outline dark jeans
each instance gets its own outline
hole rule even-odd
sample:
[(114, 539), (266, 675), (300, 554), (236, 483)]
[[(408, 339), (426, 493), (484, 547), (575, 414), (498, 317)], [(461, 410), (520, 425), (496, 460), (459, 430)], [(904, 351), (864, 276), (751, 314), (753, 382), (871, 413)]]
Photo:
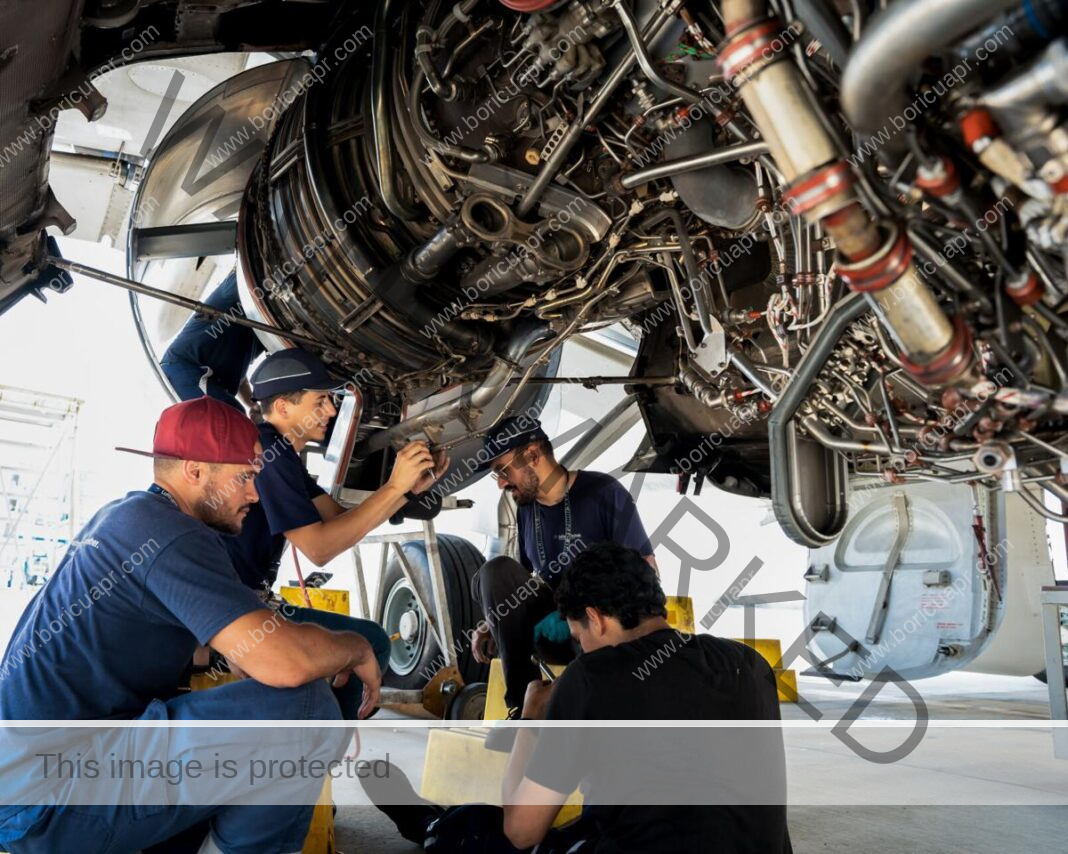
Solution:
[[(389, 665), (391, 643), (383, 628), (373, 621), (357, 618), (320, 609), (313, 609), (284, 603), (278, 610), (281, 615), (289, 621), (297, 623), (313, 623), (332, 631), (350, 631), (361, 635), (369, 642), (373, 650), (381, 672), (384, 674)], [(355, 720), (362, 700), (362, 682), (352, 677), (343, 687), (334, 690), (334, 695), (338, 702), (344, 719)]]
[(171, 361), (164, 359), (160, 364), (161, 369), (181, 400), (191, 400), (205, 395), (230, 405), (244, 414), (245, 410), (238, 401), (235, 395), (231, 393), (213, 378), (211, 368), (183, 361)]
[[(216, 844), (227, 854), (278, 854), (301, 851), (322, 781), (282, 779), (267, 781), (267, 800), (272, 806), (240, 805), (250, 788), (242, 774), (231, 782), (224, 778), (212, 779), (211, 802), (171, 806), (135, 803), (89, 806), (28, 807), (38, 813), (30, 832), (8, 843), (11, 854), (53, 854), (76, 851), (91, 854), (139, 851), (176, 836), (194, 825), (207, 822)], [(161, 721), (292, 720), (340, 720), (339, 708), (324, 679), (296, 688), (278, 690), (247, 679), (207, 690), (182, 694), (168, 701), (154, 700), (140, 719)], [(193, 756), (204, 759), (204, 767), (211, 768), (211, 738), (226, 738), (224, 750), (255, 758), (265, 736), (271, 738), (271, 749), (285, 755), (329, 762), (340, 759), (351, 738), (351, 730), (343, 728), (281, 727), (266, 730), (254, 729), (226, 730), (222, 724), (217, 728), (159, 728), (137, 738), (159, 737), (153, 742), (166, 757)], [(121, 755), (139, 755), (128, 747)], [(127, 734), (143, 734), (145, 730), (126, 730)]]
[(481, 609), (498, 648), (504, 671), (506, 686), (505, 700), (508, 707), (521, 709), (528, 682), (540, 678), (538, 668), (531, 662), (534, 646), (533, 634), (535, 625), (555, 608), (552, 590), (547, 584), (527, 571), (518, 561), (506, 556), (498, 556), (487, 562), (476, 574), (473, 587), (473, 597)]
[[(360, 778), (359, 782), (371, 801), (392, 820), (405, 838), (422, 845), (426, 851), (436, 854), (516, 854), (520, 849), (515, 848), (505, 836), (503, 828), (503, 811), (501, 807), (483, 804), (462, 805), (444, 808), (433, 805), (418, 796), (407, 777), (397, 766), (391, 764), (385, 777)], [(584, 815), (564, 827), (550, 829), (545, 839), (536, 848), (538, 854), (578, 854), (592, 847), (592, 840), (597, 839), (596, 826)]]
[[(505, 835), (503, 828), (503, 809), (497, 806), (479, 804), (451, 807), (429, 825), (424, 846), (425, 851), (435, 854), (512, 854), (525, 850), (514, 847)], [(576, 854), (592, 849), (596, 840), (595, 829), (589, 821), (581, 817), (575, 821), (561, 828), (551, 828), (543, 841), (536, 846), (537, 854)]]

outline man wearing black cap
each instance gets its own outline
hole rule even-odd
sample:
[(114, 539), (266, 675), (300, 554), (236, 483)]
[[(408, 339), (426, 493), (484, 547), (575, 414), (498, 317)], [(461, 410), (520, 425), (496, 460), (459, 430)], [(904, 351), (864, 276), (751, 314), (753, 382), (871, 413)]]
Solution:
[[(380, 673), (369, 644), (361, 635), (282, 621), (235, 575), (220, 534), (236, 533), (257, 502), (256, 459), (261, 450), (255, 425), (234, 409), (208, 397), (171, 406), (159, 417), (153, 445), (154, 483), (106, 506), (81, 530), (48, 581), (23, 612), (0, 665), (0, 720), (338, 720), (342, 715), (323, 677), (343, 682), (354, 676), (366, 689), (365, 717), (380, 692)], [(212, 747), (229, 755), (264, 741), (235, 739), (214, 741), (211, 728), (145, 729), (40, 728), (32, 732), (4, 727), (0, 776), (7, 788), (0, 811), (0, 844), (12, 852), (137, 851), (207, 820), (212, 829), (202, 852), (299, 852), (322, 781), (291, 782), (268, 813), (232, 804), (248, 786), (215, 776), (224, 791), (212, 791), (212, 798), (131, 800), (132, 778), (115, 778), (110, 798), (85, 801), (63, 789), (79, 772), (47, 772), (39, 757), (58, 741), (67, 757), (98, 757), (97, 777), (108, 780), (105, 741), (123, 758), (141, 762), (178, 756), (187, 748), (210, 768)], [(179, 688), (198, 644), (208, 645), (238, 663), (252, 678), (206, 691), (181, 694)], [(347, 729), (272, 729), (271, 746), (325, 761), (339, 760), (352, 735)], [(52, 788), (48, 797), (37, 784)]]
[[(252, 509), (239, 536), (228, 538), (227, 546), (238, 574), (248, 586), (269, 596), (287, 541), (319, 567), (344, 553), (408, 502), (406, 494), (426, 491), (448, 463), (436, 460), (424, 442), (412, 442), (399, 452), (389, 481), (358, 506), (347, 510), (325, 493), (308, 474), (299, 455), (308, 442), (324, 440), (330, 419), (336, 414), (333, 395), (340, 385), (317, 356), (300, 349), (288, 349), (269, 355), (254, 371), (251, 380), (253, 398), (260, 406), (264, 421), (258, 432), (263, 449), (262, 468), (257, 481), (261, 502)], [(389, 663), (390, 641), (382, 628), (373, 621), (279, 603), (280, 613), (292, 622), (313, 622), (333, 630), (358, 632), (369, 640), (383, 672)], [(336, 692), (344, 717), (353, 719), (361, 705), (361, 685), (350, 682)]]
[(598, 542), (612, 542), (635, 549), (656, 569), (652, 549), (630, 493), (609, 474), (568, 470), (556, 460), (550, 440), (536, 420), (524, 415), (506, 419), (485, 438), (483, 455), (500, 487), (517, 501), (519, 562), (505, 555), (491, 559), (480, 569), (474, 584), (474, 596), (486, 617), (476, 630), (472, 645), (475, 659), (484, 663), (498, 650), (502, 661), (506, 684), (506, 702), (512, 718), (519, 715), (528, 683), (540, 677), (531, 657), (535, 649), (535, 637), (559, 648), (569, 643), (569, 630), (554, 608), (553, 593), (561, 575), (579, 553)]

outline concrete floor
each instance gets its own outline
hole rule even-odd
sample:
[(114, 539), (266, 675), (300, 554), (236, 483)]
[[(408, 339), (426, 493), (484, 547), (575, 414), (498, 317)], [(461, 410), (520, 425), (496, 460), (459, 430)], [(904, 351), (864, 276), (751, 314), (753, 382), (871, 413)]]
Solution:
[[(1053, 759), (1049, 730), (1030, 723), (1048, 719), (1046, 687), (1031, 679), (956, 673), (915, 684), (928, 708), (931, 723), (918, 748), (898, 762), (886, 765), (863, 761), (824, 728), (809, 727), (810, 718), (797, 706), (783, 705), (783, 719), (805, 724), (785, 730), (790, 799), (789, 824), (795, 852), (895, 852), (998, 854), (1025, 850), (1030, 854), (1068, 852), (1068, 762)], [(339, 805), (336, 827), (339, 850), (344, 853), (411, 854), (420, 850), (397, 836), (390, 821), (366, 803), (356, 781), (340, 781), (334, 796)], [(912, 705), (898, 689), (889, 685), (868, 707), (851, 733), (872, 749), (889, 749), (904, 740), (916, 715)], [(361, 758), (383, 758), (387, 752), (419, 788), (427, 731), (398, 716), (394, 727), (361, 730)], [(868, 683), (834, 686), (818, 678), (800, 677), (799, 694), (825, 715), (823, 725), (839, 721)], [(987, 726), (959, 726), (961, 721), (987, 721)], [(863, 727), (885, 722), (878, 730)]]

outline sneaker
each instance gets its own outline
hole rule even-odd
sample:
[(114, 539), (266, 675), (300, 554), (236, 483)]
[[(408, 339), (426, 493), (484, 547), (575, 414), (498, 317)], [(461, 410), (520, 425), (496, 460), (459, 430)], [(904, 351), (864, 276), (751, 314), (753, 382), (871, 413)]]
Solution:
[(408, 779), (401, 769), (391, 763), (384, 777), (371, 776), (359, 778), (359, 782), (372, 803), (393, 821), (401, 835), (407, 840), (420, 845), (424, 843), (429, 825), (445, 811), (437, 806), (419, 797)]

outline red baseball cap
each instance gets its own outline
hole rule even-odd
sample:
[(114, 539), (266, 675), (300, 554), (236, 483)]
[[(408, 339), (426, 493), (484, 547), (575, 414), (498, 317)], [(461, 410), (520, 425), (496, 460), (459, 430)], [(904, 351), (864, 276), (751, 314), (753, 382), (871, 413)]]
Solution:
[(256, 457), (255, 445), (259, 440), (259, 431), (252, 421), (233, 407), (209, 397), (205, 396), (176, 404), (164, 410), (156, 424), (152, 452), (120, 447), (116, 450), (162, 459), (174, 459), (223, 464), (238, 464), (251, 463)]

